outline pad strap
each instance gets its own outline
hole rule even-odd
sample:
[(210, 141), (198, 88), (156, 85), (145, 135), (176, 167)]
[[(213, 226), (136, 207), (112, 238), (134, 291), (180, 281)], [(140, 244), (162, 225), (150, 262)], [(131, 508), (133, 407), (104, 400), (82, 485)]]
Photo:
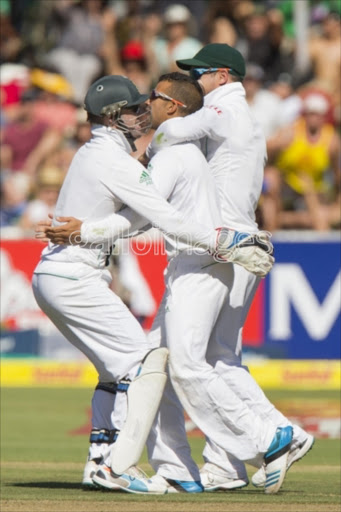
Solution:
[(95, 390), (102, 390), (110, 393), (115, 395), (118, 392), (127, 392), (129, 386), (131, 382), (129, 379), (123, 379), (117, 383), (115, 382), (99, 382), (96, 387)]
[(95, 390), (102, 390), (115, 395), (117, 390), (117, 386), (116, 382), (99, 382), (96, 387)]
[(110, 444), (114, 443), (116, 440), (120, 431), (117, 429), (107, 430), (109, 429), (92, 429), (90, 434), (89, 443), (104, 444), (102, 443)]
[(117, 385), (117, 392), (127, 392), (128, 388), (131, 383), (132, 382), (128, 379), (124, 380), (121, 380)]

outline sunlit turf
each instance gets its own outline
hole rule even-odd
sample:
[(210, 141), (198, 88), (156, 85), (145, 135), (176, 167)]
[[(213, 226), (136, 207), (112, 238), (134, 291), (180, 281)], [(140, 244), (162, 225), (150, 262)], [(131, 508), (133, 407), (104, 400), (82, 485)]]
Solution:
[[(240, 491), (199, 495), (138, 496), (124, 493), (86, 492), (81, 489), (80, 483), (88, 445), (87, 434), (73, 436), (70, 432), (81, 429), (85, 431), (89, 421), (88, 415), (92, 391), (88, 389), (25, 389), (3, 388), (1, 392), (1, 487), (2, 512), (21, 510), (43, 511), (45, 506), (52, 511), (64, 512), (71, 510), (82, 512), (89, 510), (119, 512), (169, 512), (207, 512), (240, 510), (244, 512), (252, 512), (257, 510), (305, 512), (340, 510), (340, 440), (317, 440), (313, 449), (300, 463), (294, 465), (288, 474), (283, 487), (278, 495), (268, 496), (251, 485)], [(272, 401), (297, 398), (334, 400), (341, 399), (338, 392), (272, 391), (267, 393)], [(201, 454), (204, 443), (204, 438), (190, 438), (193, 456), (200, 466), (202, 462)], [(150, 476), (152, 472), (144, 452), (140, 465)], [(254, 468), (248, 467), (250, 477)], [(98, 509), (99, 502), (104, 508)], [(70, 509), (69, 501), (73, 503)]]

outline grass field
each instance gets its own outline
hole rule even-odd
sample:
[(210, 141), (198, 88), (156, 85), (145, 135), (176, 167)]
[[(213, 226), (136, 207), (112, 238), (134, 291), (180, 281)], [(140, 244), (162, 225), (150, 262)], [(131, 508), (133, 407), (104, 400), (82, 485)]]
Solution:
[[(85, 389), (24, 389), (2, 388), (1, 396), (1, 512), (188, 512), (341, 512), (340, 497), (340, 439), (318, 439), (313, 449), (303, 460), (292, 467), (281, 490), (277, 495), (269, 496), (250, 485), (241, 491), (210, 493), (192, 495), (140, 496), (123, 493), (99, 491), (85, 491), (81, 489), (80, 482), (87, 451), (87, 434), (75, 435), (71, 433), (88, 424), (88, 412), (92, 391)], [(297, 392), (273, 391), (267, 393), (272, 401), (293, 399), (340, 400), (339, 392)], [(191, 438), (192, 453), (197, 463), (202, 464), (201, 453), (205, 441), (201, 438)], [(140, 466), (149, 474), (153, 474), (144, 454)], [(252, 474), (254, 469), (248, 468)]]

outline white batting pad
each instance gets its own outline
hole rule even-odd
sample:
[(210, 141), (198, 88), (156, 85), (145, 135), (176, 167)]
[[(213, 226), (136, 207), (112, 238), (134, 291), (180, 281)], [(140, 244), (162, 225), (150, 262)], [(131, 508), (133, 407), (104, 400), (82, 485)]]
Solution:
[(130, 467), (136, 464), (140, 458), (153, 422), (160, 404), (167, 378), (165, 371), (168, 355), (168, 348), (158, 348), (149, 353), (142, 364), (140, 373), (132, 382), (127, 390), (128, 407), (127, 419), (117, 439), (112, 448), (111, 455), (111, 467), (113, 472), (117, 474), (122, 474)]

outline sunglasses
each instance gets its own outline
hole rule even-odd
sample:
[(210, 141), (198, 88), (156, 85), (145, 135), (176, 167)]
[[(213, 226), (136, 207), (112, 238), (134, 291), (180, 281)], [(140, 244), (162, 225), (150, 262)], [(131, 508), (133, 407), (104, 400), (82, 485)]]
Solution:
[(155, 89), (154, 88), (151, 92), (149, 100), (152, 101), (158, 98), (165, 99), (163, 100), (171, 101), (176, 104), (185, 108), (187, 108), (187, 106), (183, 103), (165, 94), (160, 92)]
[(192, 68), (189, 73), (191, 78), (198, 80), (202, 75), (207, 74), (215, 73), (219, 71), (226, 70), (230, 69), (228, 68)]

